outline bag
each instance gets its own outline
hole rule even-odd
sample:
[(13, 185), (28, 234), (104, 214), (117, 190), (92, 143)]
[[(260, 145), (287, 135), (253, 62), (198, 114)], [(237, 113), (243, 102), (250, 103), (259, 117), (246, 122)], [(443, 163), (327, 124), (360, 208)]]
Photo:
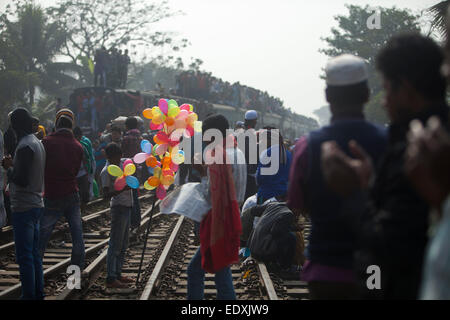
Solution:
[(211, 205), (208, 200), (208, 185), (204, 183), (187, 183), (177, 188), (168, 195), (160, 204), (160, 212), (164, 214), (177, 214), (185, 216), (197, 222), (201, 222), (211, 208)]

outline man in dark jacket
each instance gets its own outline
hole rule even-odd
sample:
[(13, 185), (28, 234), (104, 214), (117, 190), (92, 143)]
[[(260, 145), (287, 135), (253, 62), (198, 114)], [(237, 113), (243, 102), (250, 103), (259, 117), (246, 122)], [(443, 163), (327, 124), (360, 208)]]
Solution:
[[(128, 117), (125, 123), (126, 131), (123, 137), (121, 147), (122, 147), (123, 157), (132, 159), (137, 153), (141, 152), (140, 146), (142, 139), (141, 133), (138, 129), (138, 122), (136, 117)], [(133, 189), (133, 207), (132, 209), (130, 225), (133, 230), (139, 227), (141, 222), (140, 206), (137, 189)], [(140, 167), (137, 167), (137, 173), (138, 177), (140, 172)], [(132, 234), (133, 239), (134, 234)]]
[(44, 252), (55, 225), (62, 215), (65, 216), (69, 224), (72, 240), (72, 253), (71, 264), (79, 266), (82, 270), (84, 266), (85, 248), (83, 239), (82, 222), (80, 208), (80, 198), (78, 192), (77, 181), (76, 177), (79, 171), (83, 157), (83, 149), (79, 142), (75, 139), (72, 130), (74, 119), (73, 113), (67, 109), (61, 109), (56, 115), (55, 126), (56, 124), (56, 131), (45, 137), (42, 142), (48, 155), (45, 168), (45, 182), (44, 201), (45, 207), (44, 214), (41, 220), (39, 248), (42, 257), (44, 256)]
[[(390, 120), (388, 147), (374, 175), (375, 179), (370, 191), (368, 208), (363, 215), (360, 224), (359, 250), (356, 255), (356, 270), (359, 275), (363, 298), (400, 299), (417, 299), (427, 237), (429, 206), (413, 187), (405, 173), (405, 152), (407, 144), (407, 134), (411, 120), (416, 119), (424, 123), (432, 116), (438, 116), (444, 123), (448, 116), (448, 107), (446, 103), (446, 81), (440, 70), (444, 60), (440, 47), (434, 41), (418, 34), (408, 34), (393, 37), (377, 56), (377, 66), (382, 75), (386, 94), (385, 104)], [(322, 158), (328, 185), (335, 190), (341, 192), (344, 186), (348, 194), (367, 188), (374, 171), (368, 156), (362, 149), (356, 150), (354, 159), (347, 157), (334, 144), (324, 144)], [(372, 280), (368, 279), (374, 271), (367, 271), (374, 267), (381, 272)]]

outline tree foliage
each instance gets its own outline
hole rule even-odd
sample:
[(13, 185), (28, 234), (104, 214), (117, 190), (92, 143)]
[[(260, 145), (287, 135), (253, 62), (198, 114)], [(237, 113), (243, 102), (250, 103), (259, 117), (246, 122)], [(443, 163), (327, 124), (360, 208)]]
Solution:
[(177, 51), (188, 45), (187, 39), (174, 40), (174, 34), (158, 30), (156, 26), (158, 22), (181, 13), (172, 10), (168, 5), (167, 0), (162, 2), (133, 0), (70, 0), (68, 1), (59, 1), (56, 6), (48, 8), (47, 12), (54, 21), (58, 21), (69, 32), (63, 47), (63, 54), (70, 57), (75, 64), (80, 56), (93, 59), (96, 50), (103, 46), (110, 48), (130, 47), (135, 51), (139, 47), (150, 49), (156, 47), (169, 46), (172, 51)]
[(378, 7), (377, 9), (381, 16), (381, 29), (373, 29), (371, 30), (367, 28), (367, 20), (374, 12), (367, 6), (363, 7), (354, 5), (347, 5), (348, 15), (340, 15), (334, 18), (338, 23), (338, 28), (331, 28), (331, 36), (322, 39), (327, 43), (328, 47), (318, 51), (332, 57), (337, 56), (341, 54), (348, 53), (358, 56), (366, 60), (369, 73), (369, 82), (372, 92), (372, 98), (366, 109), (368, 118), (372, 121), (380, 123), (385, 123), (387, 118), (381, 105), (382, 99), (378, 98), (382, 88), (380, 76), (376, 73), (375, 63), (376, 55), (389, 39), (396, 34), (404, 32), (420, 32), (419, 16), (413, 14), (408, 10), (403, 9)]
[(8, 6), (6, 11), (1, 17), (1, 38), (2, 54), (1, 59), (5, 65), (5, 69), (18, 76), (20, 75), (27, 88), (28, 101), (30, 105), (34, 104), (36, 87), (39, 87), (41, 91), (53, 94), (57, 93), (65, 86), (74, 85), (77, 81), (70, 75), (70, 71), (74, 67), (66, 63), (57, 63), (54, 58), (60, 52), (61, 48), (65, 41), (67, 34), (58, 22), (48, 22), (48, 19), (43, 9), (31, 2), (25, 1), (15, 1), (13, 6)]

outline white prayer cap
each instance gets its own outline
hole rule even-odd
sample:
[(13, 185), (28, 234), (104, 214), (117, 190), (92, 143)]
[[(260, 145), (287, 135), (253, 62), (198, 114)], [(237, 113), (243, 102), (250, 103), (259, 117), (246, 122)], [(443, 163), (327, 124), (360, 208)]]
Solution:
[(366, 65), (365, 60), (359, 57), (352, 55), (348, 54), (344, 54), (333, 58), (328, 61), (325, 71), (326, 73), (326, 81), (327, 85), (336, 86), (345, 86), (360, 83), (368, 79), (368, 73)]
[(250, 110), (245, 113), (245, 120), (256, 120), (258, 117), (258, 115), (256, 111), (254, 110)]

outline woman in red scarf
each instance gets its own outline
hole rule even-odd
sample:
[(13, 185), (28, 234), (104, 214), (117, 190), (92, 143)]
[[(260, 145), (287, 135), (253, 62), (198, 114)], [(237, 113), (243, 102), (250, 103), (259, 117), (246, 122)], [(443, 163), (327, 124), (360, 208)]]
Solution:
[[(236, 300), (232, 279), (230, 265), (239, 261), (239, 255), (240, 235), (242, 230), (240, 218), (239, 206), (244, 200), (246, 184), (246, 167), (244, 154), (232, 144), (228, 146), (224, 141), (215, 141), (215, 152), (223, 154), (223, 161), (219, 163), (213, 163), (207, 166), (207, 182), (210, 188), (211, 209), (202, 221), (200, 227), (200, 247), (192, 259), (188, 267), (188, 300), (204, 299), (204, 280), (205, 272), (214, 273), (218, 300)], [(221, 115), (212, 115), (203, 122), (202, 132), (205, 132), (210, 129), (215, 129), (220, 131), (222, 135), (221, 140), (226, 136), (226, 131), (229, 127), (227, 119)]]

